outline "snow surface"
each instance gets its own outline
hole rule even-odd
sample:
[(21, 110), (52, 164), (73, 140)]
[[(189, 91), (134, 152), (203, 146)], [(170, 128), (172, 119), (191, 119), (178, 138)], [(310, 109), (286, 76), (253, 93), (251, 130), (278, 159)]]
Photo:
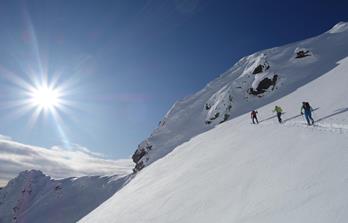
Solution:
[[(133, 180), (105, 202), (79, 222), (84, 223), (106, 222), (128, 223), (132, 222), (143, 223), (227, 222), (288, 223), (298, 222), (315, 223), (347, 223), (348, 215), (348, 103), (347, 97), (348, 75), (348, 23), (340, 23), (339, 27), (314, 38), (261, 52), (244, 58), (230, 70), (196, 94), (179, 102), (170, 110), (161, 126), (146, 142), (153, 146), (144, 157), (146, 164), (153, 163), (139, 172)], [(258, 55), (266, 55), (271, 68), (266, 72), (274, 72), (280, 75), (280, 83), (274, 91), (269, 91), (261, 97), (252, 97), (245, 94), (246, 87), (233, 88), (242, 83), (249, 87), (257, 77), (243, 72)], [(233, 92), (233, 108), (229, 114), (232, 119), (213, 128), (202, 122), (210, 112), (205, 110), (204, 105), (213, 96), (221, 103), (221, 98), (215, 95), (229, 90)], [(301, 101), (309, 101), (314, 109), (315, 126), (307, 126), (300, 113)], [(279, 105), (284, 109), (283, 125), (278, 123), (272, 111), (275, 105)], [(311, 50), (311, 56), (295, 60), (294, 50), (299, 47)], [(260, 125), (252, 125), (248, 111), (258, 108)], [(205, 132), (190, 139), (190, 135), (194, 135), (208, 129), (212, 129)], [(184, 143), (173, 149), (171, 148), (184, 141)]]
[[(160, 126), (145, 140), (140, 144), (132, 159), (137, 163), (136, 169), (140, 169), (148, 165), (166, 155), (179, 145), (189, 140), (193, 137), (210, 129), (223, 122), (270, 103), (296, 90), (300, 87), (321, 76), (338, 66), (337, 62), (348, 56), (348, 23), (339, 23), (330, 30), (316, 37), (283, 46), (261, 51), (243, 58), (238, 62), (229, 70), (213, 81), (200, 91), (193, 95), (177, 102), (173, 106), (160, 123)], [(273, 91), (271, 87), (264, 93), (257, 96), (251, 95), (247, 92), (251, 88), (255, 89), (264, 78), (272, 78), (275, 74), (279, 76)], [(295, 57), (298, 50), (308, 50), (310, 56), (298, 59)], [(261, 73), (253, 74), (253, 72), (258, 65), (269, 66), (269, 69), (264, 69)]]
[(68, 178), (60, 180), (55, 180), (43, 174), (41, 171), (32, 170), (22, 172), (15, 178), (9, 182), (7, 186), (0, 190), (0, 223), (8, 223), (12, 222), (23, 223), (70, 223), (75, 222), (87, 214), (111, 196), (130, 180), (130, 175), (118, 175), (106, 177), (94, 176), (90, 176), (75, 178)]

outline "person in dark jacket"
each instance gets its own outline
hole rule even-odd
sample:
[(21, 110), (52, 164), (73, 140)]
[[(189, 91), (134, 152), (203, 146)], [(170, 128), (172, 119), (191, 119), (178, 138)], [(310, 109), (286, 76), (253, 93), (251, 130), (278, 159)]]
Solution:
[[(252, 121), (253, 124), (258, 124), (259, 123), (257, 117), (257, 113), (259, 113), (255, 110), (254, 109), (251, 113), (251, 117)], [(256, 123), (255, 122), (256, 120)]]
[(312, 117), (312, 113), (313, 109), (312, 108), (308, 102), (303, 102), (302, 104), (301, 111), (301, 115), (305, 115), (306, 120), (308, 125), (313, 125), (314, 123), (314, 121)]

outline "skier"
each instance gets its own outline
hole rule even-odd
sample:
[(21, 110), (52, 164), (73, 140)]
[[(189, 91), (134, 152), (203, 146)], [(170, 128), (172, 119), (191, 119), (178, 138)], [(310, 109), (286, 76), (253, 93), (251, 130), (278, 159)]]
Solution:
[(281, 114), (282, 116), (282, 111), (283, 111), (281, 107), (276, 105), (273, 111), (274, 112), (278, 113), (277, 114), (278, 119), (279, 123), (282, 123)]
[(259, 123), (257, 117), (257, 113), (259, 113), (255, 110), (254, 109), (251, 113), (251, 114), (252, 123), (255, 124), (255, 120), (257, 125)]
[(301, 115), (303, 115), (304, 114), (308, 125), (313, 125), (314, 123), (314, 121), (312, 117), (312, 113), (313, 109), (312, 108), (308, 102), (303, 102), (302, 104), (301, 111)]

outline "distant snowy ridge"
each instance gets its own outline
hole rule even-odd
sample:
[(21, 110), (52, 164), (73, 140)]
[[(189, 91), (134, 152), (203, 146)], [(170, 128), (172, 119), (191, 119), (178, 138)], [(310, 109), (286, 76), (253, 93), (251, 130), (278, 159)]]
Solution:
[(84, 147), (77, 145), (72, 145), (72, 147), (68, 149), (62, 147), (56, 146), (49, 148), (38, 147), (17, 142), (7, 137), (0, 136), (0, 186), (4, 186), (8, 181), (16, 176), (21, 171), (33, 169), (41, 170), (54, 179), (60, 179), (73, 176), (77, 177), (81, 176), (102, 175), (126, 175), (132, 173), (132, 169), (135, 164), (129, 159), (112, 160), (91, 152)]
[(136, 165), (134, 171), (138, 171), (172, 151), (177, 146), (197, 135), (208, 130), (225, 121), (236, 117), (287, 95), (302, 86), (326, 73), (337, 66), (337, 62), (346, 57), (348, 53), (348, 23), (340, 22), (330, 30), (316, 37), (286, 45), (261, 51), (241, 59), (234, 66), (197, 93), (175, 103), (160, 123), (159, 127), (153, 131), (150, 137), (141, 142), (132, 157)]
[(133, 165), (132, 161), (128, 159), (120, 160), (115, 160), (107, 159), (97, 154), (91, 152), (85, 148), (75, 144), (73, 148), (67, 149), (56, 146), (49, 149), (40, 147), (23, 144), (15, 141), (9, 137), (0, 135), (0, 186), (4, 186), (0, 191), (0, 223), (26, 223), (30, 222), (41, 223), (70, 223), (75, 222), (95, 208), (126, 184), (131, 177)]
[(33, 170), (29, 170), (21, 173), (7, 184), (8, 185), (0, 190), (0, 223), (7, 223), (13, 222), (22, 223), (27, 223), (31, 222), (40, 223), (70, 223), (75, 222), (87, 214), (111, 196), (126, 184), (130, 178), (130, 175), (103, 177), (99, 176), (90, 176), (75, 178), (68, 178), (60, 180), (55, 180), (45, 175), (41, 171)]

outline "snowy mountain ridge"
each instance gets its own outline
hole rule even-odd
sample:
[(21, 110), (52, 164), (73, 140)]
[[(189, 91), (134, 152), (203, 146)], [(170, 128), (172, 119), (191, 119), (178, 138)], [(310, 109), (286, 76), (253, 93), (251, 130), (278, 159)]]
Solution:
[[(280, 223), (304, 222), (309, 223), (346, 223), (348, 218), (348, 89), (348, 23), (340, 23), (331, 30), (315, 38), (264, 51), (266, 56), (267, 64), (255, 65), (250, 59), (261, 61), (262, 52), (243, 59), (227, 73), (211, 83), (204, 89), (193, 96), (177, 103), (166, 116), (164, 126), (156, 130), (149, 141), (143, 145), (151, 148), (143, 156), (148, 164), (156, 160), (138, 173), (132, 181), (93, 211), (78, 222), (85, 223), (103, 222), (114, 223), (127, 223), (131, 222), (144, 223), (190, 223), (194, 222), (207, 223)], [(212, 106), (203, 107), (209, 101), (223, 105), (224, 92), (232, 92), (233, 99), (230, 120), (187, 140), (189, 133), (201, 131)], [(262, 93), (254, 95), (247, 92), (257, 78), (251, 74), (257, 69), (257, 75), (275, 72), (279, 77), (273, 90), (272, 84)], [(309, 101), (313, 108), (314, 126), (308, 126), (300, 112), (303, 101)], [(282, 124), (278, 123), (276, 116), (272, 111), (276, 105), (281, 106), (284, 112)], [(251, 124), (249, 111), (258, 108), (259, 124)], [(171, 146), (183, 139), (187, 141), (172, 150)], [(234, 84), (246, 82), (243, 88), (233, 89)], [(169, 146), (160, 140), (169, 138)], [(215, 118), (210, 124), (217, 125)], [(183, 125), (180, 115), (187, 124)], [(242, 76), (246, 69), (250, 70)], [(165, 147), (155, 148), (160, 145)]]
[(126, 184), (130, 178), (130, 175), (103, 177), (97, 176), (72, 178), (68, 178), (59, 180), (55, 180), (45, 175), (41, 171), (33, 170), (22, 172), (15, 178), (10, 181), (0, 192), (0, 223), (18, 222), (53, 223), (68, 223), (75, 222), (87, 214), (111, 196), (118, 190)]
[(328, 31), (316, 37), (282, 46), (261, 51), (245, 57), (238, 61), (234, 66), (219, 77), (211, 82), (204, 88), (195, 94), (175, 103), (160, 123), (159, 127), (153, 131), (150, 137), (141, 142), (132, 157), (136, 165), (134, 171), (138, 171), (172, 151), (177, 146), (197, 135), (210, 129), (221, 123), (276, 100), (294, 91), (299, 87), (321, 76), (337, 66), (336, 62), (347, 56), (347, 47), (348, 23), (340, 22)]

